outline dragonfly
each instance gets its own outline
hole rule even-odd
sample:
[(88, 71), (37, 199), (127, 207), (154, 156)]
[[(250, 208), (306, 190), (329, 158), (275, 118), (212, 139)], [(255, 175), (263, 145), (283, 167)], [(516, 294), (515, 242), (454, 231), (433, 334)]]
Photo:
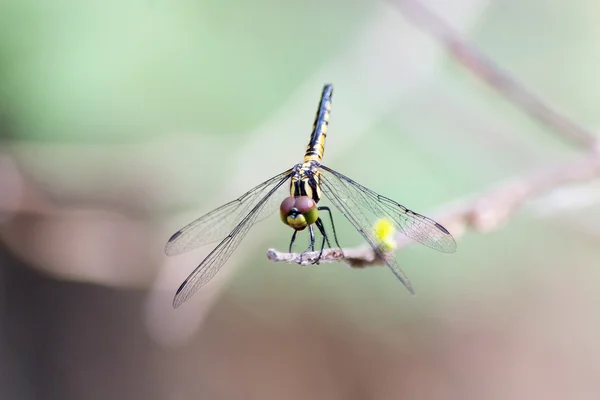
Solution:
[(397, 230), (408, 237), (429, 247), (445, 253), (456, 252), (456, 243), (449, 231), (440, 224), (360, 184), (322, 163), (330, 118), (333, 84), (324, 84), (309, 142), (306, 149), (303, 161), (261, 183), (238, 198), (223, 205), (193, 221), (172, 235), (166, 244), (165, 251), (168, 256), (180, 254), (210, 243), (221, 241), (191, 273), (178, 288), (173, 300), (173, 307), (177, 308), (214, 277), (239, 245), (252, 226), (271, 215), (278, 209), (282, 222), (293, 229), (289, 248), (290, 254), (298, 233), (308, 229), (310, 244), (304, 253), (315, 250), (315, 227), (322, 237), (320, 255), (326, 244), (330, 247), (330, 237), (321, 215), (328, 215), (335, 243), (339, 248), (331, 208), (318, 204), (325, 197), (354, 227), (371, 247), (375, 253), (413, 295), (414, 291), (408, 278), (401, 269), (393, 255), (387, 254), (380, 244), (380, 239), (371, 228), (373, 218), (383, 218), (391, 222)]

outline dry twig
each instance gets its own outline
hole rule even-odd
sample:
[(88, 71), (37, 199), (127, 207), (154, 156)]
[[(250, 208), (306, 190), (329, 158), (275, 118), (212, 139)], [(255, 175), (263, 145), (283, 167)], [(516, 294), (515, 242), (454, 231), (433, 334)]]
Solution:
[(335, 248), (329, 249), (325, 249), (322, 254), (320, 260), (318, 251), (301, 254), (297, 253), (282, 253), (270, 248), (267, 252), (267, 257), (270, 261), (277, 262), (295, 263), (304, 266), (313, 265), (318, 259), (319, 263), (343, 262), (354, 268), (362, 268), (368, 266), (383, 265), (383, 260), (369, 247), (364, 247), (353, 249), (341, 249)]

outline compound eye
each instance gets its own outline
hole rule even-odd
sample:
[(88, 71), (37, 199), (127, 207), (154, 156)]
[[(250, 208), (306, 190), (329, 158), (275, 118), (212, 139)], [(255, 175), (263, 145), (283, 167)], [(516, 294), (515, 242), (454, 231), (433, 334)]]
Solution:
[(282, 215), (288, 215), (288, 214), (294, 207), (296, 200), (295, 198), (291, 197), (286, 197), (282, 202), (280, 206), (280, 211)]
[(309, 212), (315, 207), (315, 203), (314, 200), (307, 196), (302, 196), (295, 199), (295, 207), (297, 208), (300, 213), (305, 214)]

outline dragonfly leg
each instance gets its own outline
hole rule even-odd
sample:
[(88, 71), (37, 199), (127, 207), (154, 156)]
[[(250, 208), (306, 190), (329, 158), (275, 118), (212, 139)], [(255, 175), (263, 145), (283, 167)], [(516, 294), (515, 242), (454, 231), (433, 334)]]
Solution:
[(295, 242), (296, 236), (298, 231), (296, 230), (295, 229), (291, 239), (289, 247), (289, 253), (293, 252), (292, 251), (292, 247), (294, 242)]
[(315, 223), (319, 229), (323, 237), (323, 240), (321, 252), (322, 252), (323, 248), (324, 248), (325, 242), (329, 248), (331, 248), (331, 244), (323, 222), (321, 218), (319, 217)]
[(308, 247), (300, 254), (300, 261), (302, 264), (304, 254), (310, 251), (314, 252), (315, 248), (314, 243), (315, 245), (315, 239), (314, 230), (312, 225), (309, 225), (308, 229), (309, 231), (310, 243)]
[(323, 238), (319, 255), (317, 258), (313, 263), (314, 264), (318, 264), (320, 260), (323, 253), (323, 251), (325, 247), (325, 243), (327, 243), (328, 247), (331, 248), (331, 246), (329, 242), (329, 239), (322, 221), (319, 217), (315, 223), (323, 237)]
[[(325, 206), (319, 206), (318, 209), (320, 211), (326, 211), (329, 215), (330, 220), (333, 233), (333, 235), (335, 243), (340, 250), (342, 250), (342, 248), (339, 243), (338, 241), (334, 223), (332, 213), (329, 207)], [(327, 238), (327, 243), (330, 248), (331, 248), (328, 237)]]
[(315, 237), (313, 227), (314, 226), (310, 225), (309, 228), (310, 244), (306, 251), (310, 250), (309, 249), (314, 252), (315, 248), (314, 246), (315, 242)]

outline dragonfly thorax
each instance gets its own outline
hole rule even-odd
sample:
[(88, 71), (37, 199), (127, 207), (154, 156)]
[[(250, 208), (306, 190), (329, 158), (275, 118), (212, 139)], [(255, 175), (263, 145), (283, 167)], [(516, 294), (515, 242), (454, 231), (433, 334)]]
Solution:
[(292, 172), (290, 182), (290, 196), (295, 198), (297, 197), (306, 196), (312, 199), (315, 203), (318, 203), (321, 197), (320, 182), (320, 168), (321, 164), (313, 160), (295, 166)]
[(316, 222), (318, 218), (318, 209), (314, 200), (307, 196), (292, 197), (290, 196), (283, 200), (280, 207), (280, 215), (282, 222), (296, 230), (303, 230), (308, 226)]

